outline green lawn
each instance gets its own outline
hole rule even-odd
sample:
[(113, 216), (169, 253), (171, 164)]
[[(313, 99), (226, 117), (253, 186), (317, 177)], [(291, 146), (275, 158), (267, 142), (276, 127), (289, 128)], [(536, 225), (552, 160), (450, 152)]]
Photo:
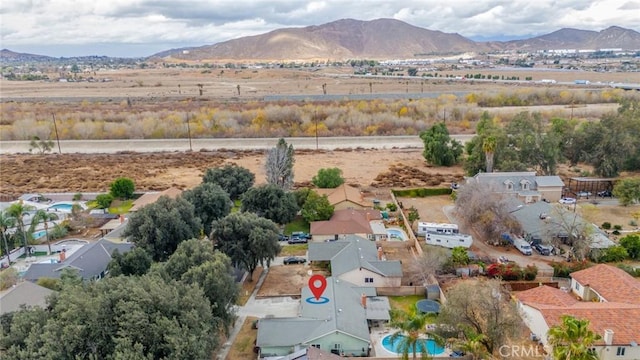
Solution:
[(294, 244), (292, 245), (282, 246), (282, 249), (279, 255), (280, 256), (305, 256), (308, 248), (308, 244)]
[(297, 217), (294, 221), (285, 225), (284, 233), (288, 235), (296, 231), (302, 231), (308, 233), (310, 229), (310, 225), (301, 217)]
[(133, 205), (133, 200), (119, 201), (114, 200), (111, 207), (108, 209), (109, 213), (113, 214), (117, 214), (119, 215), (128, 213), (130, 209)]
[(389, 300), (391, 309), (399, 309), (408, 312), (414, 310), (416, 302), (420, 300), (425, 299), (425, 296), (421, 295), (411, 295), (407, 296), (388, 296)]

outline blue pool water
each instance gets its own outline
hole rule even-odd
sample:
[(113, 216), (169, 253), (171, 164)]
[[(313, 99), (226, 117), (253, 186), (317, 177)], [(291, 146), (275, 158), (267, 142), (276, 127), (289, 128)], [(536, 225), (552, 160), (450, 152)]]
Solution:
[[(420, 349), (426, 347), (427, 351), (430, 355), (436, 355), (440, 354), (444, 352), (444, 347), (440, 346), (432, 339), (422, 339), (418, 340), (424, 345), (417, 347)], [(391, 339), (390, 341), (392, 335), (386, 335), (382, 340), (382, 346), (388, 351), (395, 353), (401, 353), (398, 348), (401, 341), (404, 335), (399, 336), (392, 344)]]
[(386, 229), (389, 240), (399, 240), (404, 241), (408, 240), (406, 235), (403, 231), (399, 229), (388, 228)]
[(45, 236), (46, 234), (46, 230), (41, 230), (32, 233), (33, 239), (38, 239)]
[(72, 204), (66, 203), (59, 203), (61, 204), (56, 204), (52, 205), (49, 207), (48, 208), (49, 211), (58, 211), (71, 212), (72, 210)]

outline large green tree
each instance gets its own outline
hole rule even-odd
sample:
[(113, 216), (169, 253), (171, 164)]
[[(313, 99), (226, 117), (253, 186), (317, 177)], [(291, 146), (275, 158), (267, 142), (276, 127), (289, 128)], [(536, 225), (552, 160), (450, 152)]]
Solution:
[(334, 167), (335, 168), (323, 168), (319, 169), (317, 174), (312, 178), (312, 183), (319, 188), (336, 188), (344, 183), (344, 179), (342, 176), (342, 170)]
[(509, 148), (514, 149), (517, 155), (518, 162), (542, 174), (547, 175), (555, 174), (557, 165), (561, 158), (561, 139), (557, 134), (545, 126), (539, 113), (520, 112), (507, 125), (505, 130), (509, 140)]
[(494, 354), (505, 341), (515, 334), (520, 334), (522, 323), (515, 304), (510, 301), (509, 294), (505, 292), (499, 280), (477, 281), (470, 280), (458, 283), (448, 290), (446, 294), (447, 301), (441, 308), (439, 320), (447, 328), (455, 328), (464, 333), (465, 329), (470, 329), (474, 335), (484, 335), (475, 339), (481, 343), (489, 354)]
[(239, 288), (235, 280), (230, 258), (221, 252), (214, 250), (212, 242), (207, 240), (191, 239), (181, 243), (174, 253), (162, 267), (163, 271), (171, 278), (190, 284), (197, 284), (203, 291), (210, 303), (212, 315), (215, 317), (214, 321), (218, 322), (227, 333), (235, 318), (233, 307), (239, 295)]
[[(503, 171), (505, 168), (505, 163), (509, 164), (513, 164), (516, 159), (515, 155), (508, 147), (508, 139), (505, 132), (491, 117), (489, 113), (485, 111), (482, 115), (476, 127), (476, 135), (465, 144), (465, 149), (466, 157), (464, 158), (463, 167), (468, 175), (472, 176), (481, 171), (487, 171), (487, 155), (491, 156), (490, 163), (492, 171), (496, 169)], [(486, 150), (492, 150), (489, 154)], [(512, 168), (515, 166), (511, 165), (508, 167)], [(490, 143), (491, 147), (487, 147)]]
[(132, 198), (135, 190), (135, 184), (133, 180), (129, 178), (124, 177), (120, 177), (113, 181), (110, 185), (110, 194), (115, 198), (128, 199)]
[(308, 195), (302, 207), (301, 213), (303, 218), (308, 222), (317, 221), (321, 221), (330, 219), (334, 212), (334, 206), (331, 205), (326, 195), (321, 196), (312, 190)]
[(193, 205), (181, 197), (173, 199), (163, 195), (154, 203), (145, 206), (131, 215), (123, 234), (123, 238), (128, 238), (138, 246), (146, 249), (155, 261), (164, 261), (174, 252), (180, 242), (193, 238), (197, 238), (201, 230), (201, 223), (195, 212)]
[(279, 229), (273, 221), (260, 217), (254, 213), (246, 212), (238, 212), (230, 214), (224, 218), (213, 222), (211, 237), (218, 249), (229, 256), (234, 264), (238, 264), (248, 271), (251, 279), (254, 272), (258, 265), (269, 265), (272, 260), (276, 257), (280, 250), (280, 246), (278, 240)]
[(590, 349), (595, 342), (601, 339), (600, 335), (589, 330), (589, 321), (585, 319), (577, 319), (569, 315), (563, 315), (561, 324), (555, 325), (549, 328), (548, 333), (549, 344), (553, 347), (553, 355), (555, 360), (596, 360), (600, 357)]
[(635, 202), (640, 202), (640, 178), (626, 178), (618, 181), (615, 185), (612, 192), (614, 196), (618, 198), (620, 203), (624, 206), (627, 206)]
[(265, 184), (250, 189), (242, 196), (242, 205), (241, 210), (244, 212), (251, 212), (280, 224), (285, 224), (291, 222), (295, 217), (299, 209), (297, 204), (295, 195), (284, 190), (280, 187), (272, 184)]
[(619, 244), (626, 249), (629, 257), (635, 260), (640, 259), (640, 235), (636, 234), (630, 234), (620, 239)]
[(420, 137), (423, 141), (424, 145), (423, 157), (431, 164), (439, 166), (451, 166), (457, 164), (461, 158), (463, 152), (463, 148), (460, 142), (450, 137), (447, 127), (443, 122), (440, 122), (435, 124), (429, 129), (420, 133)]
[(50, 302), (50, 311), (38, 309), (21, 310), (13, 314), (8, 321), (3, 321), (0, 341), (6, 350), (3, 355), (10, 359), (59, 359), (63, 360), (88, 359), (209, 359), (218, 345), (218, 330), (211, 314), (209, 303), (199, 287), (176, 281), (166, 281), (157, 276), (146, 275), (141, 277), (110, 277), (103, 280), (82, 285), (66, 285)]
[(232, 204), (229, 194), (218, 185), (211, 183), (205, 182), (192, 189), (184, 192), (182, 195), (186, 200), (194, 206), (195, 213), (201, 220), (205, 233), (209, 234), (211, 230), (211, 225), (212, 221), (223, 217), (229, 214)]
[(203, 177), (203, 183), (209, 183), (218, 185), (229, 194), (229, 197), (233, 200), (237, 199), (246, 191), (253, 186), (255, 179), (255, 175), (247, 169), (233, 164), (228, 164), (223, 167), (207, 169)]
[(269, 184), (275, 185), (285, 190), (288, 190), (292, 188), (294, 181), (294, 173), (293, 169), (294, 161), (294, 149), (292, 145), (287, 143), (282, 137), (278, 142), (276, 146), (268, 151), (265, 165), (266, 177)]
[(109, 274), (111, 276), (117, 276), (121, 275), (128, 276), (140, 276), (146, 274), (151, 267), (152, 263), (151, 255), (143, 248), (139, 247), (136, 247), (122, 255), (117, 249), (112, 254), (112, 259), (108, 266)]

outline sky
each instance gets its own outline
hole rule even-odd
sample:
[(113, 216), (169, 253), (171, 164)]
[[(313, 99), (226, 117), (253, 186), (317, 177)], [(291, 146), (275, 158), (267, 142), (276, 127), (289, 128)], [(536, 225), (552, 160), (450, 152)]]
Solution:
[(335, 0), (313, 1), (279, 0), (0, 0), (0, 47), (19, 52), (58, 57), (101, 55), (120, 57), (145, 57), (168, 49), (208, 45), (245, 36), (262, 34), (275, 29), (323, 24), (341, 19), (371, 20), (381, 18), (392, 18), (426, 29), (459, 34), (477, 41), (518, 39), (542, 35), (564, 28), (600, 31), (615, 25), (640, 32), (640, 0), (376, 0)]

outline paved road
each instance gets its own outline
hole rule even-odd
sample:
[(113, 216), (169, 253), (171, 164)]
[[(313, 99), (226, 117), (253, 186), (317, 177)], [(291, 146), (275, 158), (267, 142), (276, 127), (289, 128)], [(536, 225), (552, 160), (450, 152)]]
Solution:
[[(63, 153), (115, 153), (124, 151), (147, 152), (174, 151), (199, 151), (203, 149), (212, 150), (226, 149), (231, 150), (258, 150), (272, 148), (277, 144), (278, 138), (214, 138), (209, 139), (191, 139), (191, 145), (189, 139), (149, 139), (143, 140), (137, 139), (115, 140), (60, 140), (60, 149)], [(297, 149), (317, 149), (332, 150), (342, 148), (388, 149), (395, 148), (420, 148), (424, 146), (419, 136), (364, 136), (360, 137), (319, 137), (316, 144), (316, 137), (298, 137), (286, 138), (287, 142)], [(29, 141), (0, 141), (0, 154), (29, 153)], [(452, 135), (453, 138), (464, 143), (471, 139), (474, 135)], [(57, 142), (53, 147), (53, 152), (58, 152)]]

